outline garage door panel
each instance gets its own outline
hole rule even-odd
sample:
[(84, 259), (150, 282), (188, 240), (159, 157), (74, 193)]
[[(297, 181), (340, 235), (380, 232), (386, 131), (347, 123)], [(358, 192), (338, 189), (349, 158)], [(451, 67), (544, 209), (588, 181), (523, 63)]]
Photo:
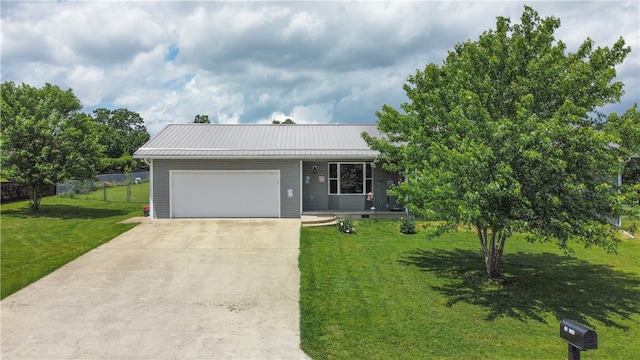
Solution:
[(172, 217), (176, 218), (229, 217), (280, 217), (280, 171), (204, 171), (200, 172), (180, 171), (172, 171), (171, 176), (171, 201)]

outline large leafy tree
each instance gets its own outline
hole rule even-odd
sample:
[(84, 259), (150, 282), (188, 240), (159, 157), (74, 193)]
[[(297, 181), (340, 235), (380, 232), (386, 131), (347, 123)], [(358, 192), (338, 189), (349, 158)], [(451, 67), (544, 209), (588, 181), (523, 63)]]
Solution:
[(127, 172), (141, 166), (132, 156), (136, 150), (149, 140), (150, 136), (144, 124), (144, 120), (139, 114), (123, 108), (114, 110), (99, 108), (93, 111), (93, 117), (98, 126), (99, 140), (100, 144), (104, 147), (104, 157), (102, 163), (102, 171), (121, 172)]
[(98, 142), (96, 127), (90, 116), (80, 112), (82, 105), (70, 89), (64, 91), (57, 86), (46, 84), (41, 88), (36, 88), (26, 84), (18, 85), (12, 82), (4, 82), (1, 86), (1, 104), (0, 109), (2, 120), (0, 124), (2, 175), (10, 180), (27, 187), (30, 195), (32, 208), (38, 210), (43, 193), (48, 187), (66, 179), (89, 179), (95, 176), (102, 149)]
[(384, 137), (376, 138), (363, 134), (371, 148), (379, 151), (387, 169), (403, 174), (406, 180), (389, 192), (406, 201), (406, 205), (413, 213), (445, 219), (449, 229), (463, 223), (476, 228), (485, 261), (487, 275), (493, 278), (500, 277), (500, 265), (506, 240), (515, 232), (527, 232), (529, 240), (555, 240), (562, 249), (571, 253), (571, 241), (576, 240), (588, 247), (595, 245), (613, 252), (618, 248), (615, 230), (607, 221), (621, 212), (621, 197), (614, 188), (621, 155), (611, 145), (619, 138), (597, 128), (607, 118), (596, 111), (603, 105), (619, 101), (624, 84), (615, 81), (615, 66), (621, 63), (630, 50), (621, 38), (611, 47), (595, 48), (592, 40), (586, 39), (574, 53), (568, 52), (564, 42), (554, 40), (554, 32), (561, 24), (555, 17), (541, 18), (533, 8), (525, 7), (519, 24), (512, 24), (509, 18), (498, 17), (495, 29), (484, 32), (477, 40), (457, 44), (441, 65), (432, 64), (410, 76), (404, 87), (409, 101), (401, 105), (401, 112), (385, 104), (378, 114), (377, 125)]
[(606, 130), (618, 136), (617, 144), (619, 145), (623, 163), (621, 171), (622, 181), (627, 199), (626, 203), (638, 203), (640, 200), (640, 111), (636, 103), (634, 106), (621, 115), (614, 113), (609, 116), (606, 125)]

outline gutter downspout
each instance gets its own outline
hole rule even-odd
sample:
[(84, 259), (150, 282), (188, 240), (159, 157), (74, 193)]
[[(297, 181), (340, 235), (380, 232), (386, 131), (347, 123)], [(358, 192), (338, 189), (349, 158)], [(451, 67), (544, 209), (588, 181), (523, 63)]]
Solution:
[(153, 191), (154, 187), (153, 176), (153, 159), (143, 158), (143, 160), (148, 166), (149, 164), (149, 178), (150, 184), (149, 203), (149, 207), (150, 205), (149, 212), (150, 218), (153, 219), (155, 218), (154, 206), (153, 201)]

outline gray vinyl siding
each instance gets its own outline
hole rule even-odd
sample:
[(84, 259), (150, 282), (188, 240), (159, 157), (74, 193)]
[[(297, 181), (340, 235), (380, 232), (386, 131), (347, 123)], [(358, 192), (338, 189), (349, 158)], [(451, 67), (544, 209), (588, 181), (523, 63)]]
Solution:
[[(329, 210), (328, 179), (328, 162), (324, 161), (305, 161), (303, 164), (303, 210), (306, 211)], [(313, 166), (317, 166), (317, 172), (313, 173)]]
[(365, 205), (366, 195), (361, 195), (349, 194), (347, 195), (329, 195), (329, 200), (330, 210), (345, 211), (365, 211)]
[[(300, 218), (300, 181), (301, 177), (299, 160), (219, 160), (175, 159), (153, 159), (153, 204), (154, 218), (170, 218), (169, 170), (280, 170), (280, 190), (281, 208), (280, 217), (285, 218)], [(293, 197), (288, 197), (288, 189), (293, 189)]]

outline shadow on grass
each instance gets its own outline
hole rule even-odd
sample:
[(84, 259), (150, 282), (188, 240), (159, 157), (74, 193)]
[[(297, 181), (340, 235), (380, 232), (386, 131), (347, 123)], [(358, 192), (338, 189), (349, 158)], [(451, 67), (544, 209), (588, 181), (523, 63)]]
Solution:
[(103, 209), (69, 205), (41, 205), (39, 210), (35, 211), (28, 207), (17, 209), (2, 210), (2, 216), (8, 218), (42, 218), (81, 219), (98, 219), (129, 214), (126, 210), (110, 209)]
[(531, 319), (542, 322), (546, 322), (541, 314), (552, 313), (558, 320), (570, 318), (590, 326), (595, 326), (589, 322), (594, 320), (610, 326), (627, 330), (630, 328), (618, 322), (622, 319), (629, 319), (634, 314), (640, 313), (640, 279), (637, 275), (616, 270), (607, 265), (592, 264), (583, 260), (547, 253), (536, 254), (524, 253), (508, 253), (503, 258), (502, 271), (503, 279), (491, 281), (485, 276), (483, 256), (476, 252), (462, 249), (450, 251), (441, 250), (427, 251), (418, 249), (408, 253), (405, 259), (398, 260), (401, 264), (415, 266), (424, 271), (432, 272), (447, 280), (445, 285), (431, 287), (448, 298), (448, 306), (461, 302), (481, 306), (488, 310), (487, 320), (491, 320), (504, 316), (524, 320)]

